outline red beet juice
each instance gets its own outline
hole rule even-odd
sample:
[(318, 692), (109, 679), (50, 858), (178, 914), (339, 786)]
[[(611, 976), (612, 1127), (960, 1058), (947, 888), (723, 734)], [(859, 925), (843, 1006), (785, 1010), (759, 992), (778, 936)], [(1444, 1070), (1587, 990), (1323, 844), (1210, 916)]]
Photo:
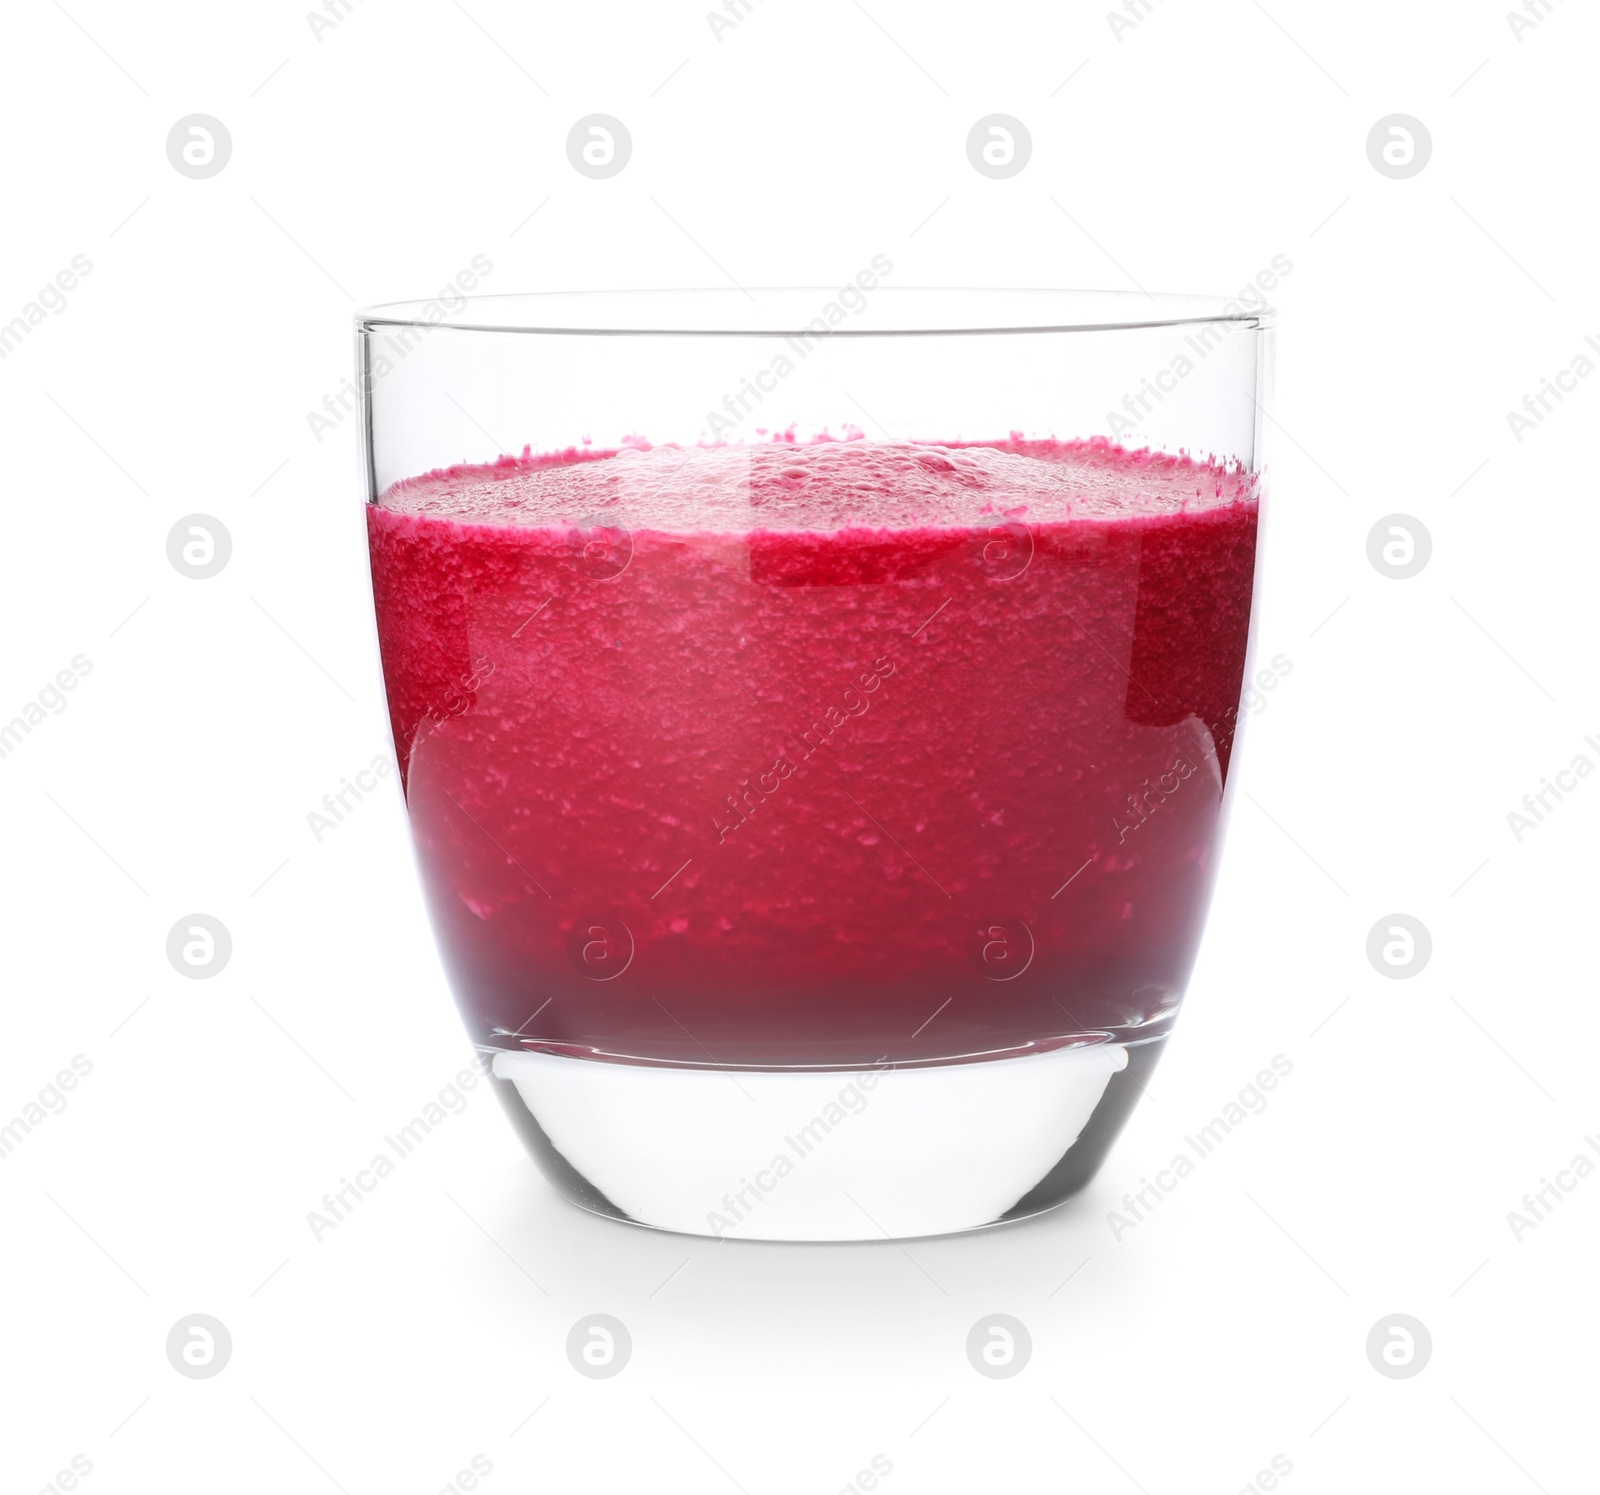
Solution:
[(842, 441), (573, 451), (432, 472), (393, 484), (368, 508), (373, 584), (392, 726), (427, 897), (458, 1002), (480, 1047), (695, 1065), (856, 1067), (1008, 1055), (1103, 1036), (1127, 1044), (1165, 1034), (1185, 987), (1204, 921), (1245, 659), (1254, 576), (1258, 500), (1252, 472), (1107, 444), (1009, 440), (981, 446)]

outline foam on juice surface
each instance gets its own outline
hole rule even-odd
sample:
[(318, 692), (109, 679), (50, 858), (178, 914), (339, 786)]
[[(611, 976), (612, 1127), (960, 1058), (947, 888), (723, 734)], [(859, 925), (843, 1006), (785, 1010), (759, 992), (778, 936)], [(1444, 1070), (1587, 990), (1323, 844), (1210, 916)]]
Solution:
[(787, 532), (860, 528), (898, 530), (979, 524), (1001, 511), (1044, 524), (1078, 518), (1152, 517), (1233, 502), (1251, 496), (1252, 475), (1162, 454), (1126, 452), (1107, 443), (1018, 443), (1015, 447), (850, 442), (699, 448), (641, 447), (595, 452), (580, 450), (441, 470), (395, 483), (380, 498), (385, 510), (478, 524), (538, 527), (580, 524), (610, 510), (624, 511), (634, 529), (682, 532), (761, 529)]

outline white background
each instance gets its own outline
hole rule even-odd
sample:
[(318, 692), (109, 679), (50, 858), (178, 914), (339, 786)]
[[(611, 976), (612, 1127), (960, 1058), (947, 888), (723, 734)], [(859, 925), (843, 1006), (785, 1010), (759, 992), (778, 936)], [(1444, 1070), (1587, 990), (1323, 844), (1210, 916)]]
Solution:
[[(94, 269), (0, 364), (6, 503), (0, 719), (9, 719), (80, 653), (94, 668), (0, 765), (6, 1014), (0, 1123), (81, 1053), (93, 1072), (1, 1161), (0, 1472), (6, 1490), (43, 1491), (77, 1454), (91, 1491), (443, 1491), (476, 1454), (494, 1465), (482, 1488), (840, 1491), (881, 1454), (890, 1490), (1242, 1491), (1280, 1454), (1286, 1491), (1591, 1489), (1597, 1182), (1587, 1178), (1518, 1240), (1506, 1216), (1600, 1134), (1590, 937), (1600, 783), (1590, 778), (1518, 842), (1505, 816), (1600, 733), (1592, 660), (1597, 380), (1587, 380), (1519, 443), (1505, 416), (1596, 334), (1592, 11), (1563, 0), (1518, 40), (1498, 3), (1163, 0), (1118, 40), (1099, 6), (766, 0), (716, 41), (700, 1), (528, 8), (502, 0), (361, 0), (318, 40), (298, 5), (13, 0), (4, 16), (2, 322), (80, 253)], [(559, 1204), (482, 1091), (320, 1244), (305, 1216), (470, 1058), (424, 921), (397, 793), (375, 796), (318, 845), (305, 815), (388, 744), (365, 573), (354, 418), (317, 442), (306, 417), (349, 376), (356, 304), (433, 294), (480, 252), (495, 264), (483, 289), (841, 282), (884, 251), (900, 284), (1089, 285), (1231, 293), (1286, 254), (1260, 650), (1294, 663), (1247, 731), (1223, 880), (1183, 1022), (1144, 1104), (1091, 1189), (1052, 1217), (966, 1238), (823, 1249), (717, 1243), (626, 1229)], [(1115, 1240), (1106, 1215), (1280, 1052), (1291, 1077), (1138, 1227)], [(228, 925), (235, 953), (215, 980), (185, 981), (164, 956), (168, 928), (196, 910)], [(597, 1311), (630, 1327), (634, 1359), (614, 1380), (582, 1379), (564, 1357), (568, 1327)], [(567, 164), (567, 129), (593, 111), (623, 118), (635, 142), (628, 169), (597, 183)], [(967, 129), (993, 111), (1024, 119), (1035, 151), (1020, 176), (991, 182), (966, 161)], [(235, 549), (222, 575), (196, 583), (167, 562), (167, 530), (195, 510), (223, 518)], [(969, 1327), (997, 1311), (1030, 1327), (1033, 1361), (1009, 1381), (977, 1376), (963, 1353)], [(163, 1353), (169, 1327), (196, 1312), (228, 1325), (233, 1359), (213, 1380), (177, 1376)], [(1385, 980), (1365, 957), (1368, 929), (1398, 910), (1432, 931), (1433, 959), (1411, 980)], [(226, 122), (234, 154), (217, 177), (189, 181), (167, 163), (167, 130), (195, 111)], [(1427, 123), (1434, 156), (1417, 177), (1390, 181), (1367, 161), (1368, 129), (1395, 111)], [(1396, 510), (1421, 518), (1434, 542), (1425, 571), (1395, 582), (1367, 561), (1367, 531)], [(1413, 1379), (1384, 1378), (1366, 1360), (1368, 1329), (1398, 1312), (1429, 1327), (1433, 1358)]]

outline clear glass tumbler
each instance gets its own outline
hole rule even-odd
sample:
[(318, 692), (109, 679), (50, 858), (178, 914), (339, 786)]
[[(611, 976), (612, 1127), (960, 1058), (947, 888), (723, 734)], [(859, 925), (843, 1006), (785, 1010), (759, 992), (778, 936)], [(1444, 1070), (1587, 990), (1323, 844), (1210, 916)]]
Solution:
[(450, 322), (435, 302), (374, 308), (358, 317), (373, 591), (393, 735), (427, 901), (458, 1005), (513, 1122), (552, 1183), (585, 1209), (672, 1231), (769, 1239), (866, 1240), (964, 1230), (1048, 1210), (1085, 1185), (1103, 1160), (1171, 1030), (1195, 956), (1215, 875), (1230, 757), (1251, 631), (1271, 313), (1222, 300), (1098, 293), (899, 289), (882, 257), (844, 288), (476, 297)]

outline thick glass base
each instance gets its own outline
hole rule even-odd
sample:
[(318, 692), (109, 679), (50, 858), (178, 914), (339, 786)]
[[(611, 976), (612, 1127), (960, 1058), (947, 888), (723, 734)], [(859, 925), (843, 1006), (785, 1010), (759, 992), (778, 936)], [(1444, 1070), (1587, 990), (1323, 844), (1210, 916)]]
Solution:
[(776, 1241), (855, 1241), (955, 1233), (1037, 1214), (1063, 1202), (1093, 1178), (1136, 1100), (1165, 1040), (1154, 1038), (1132, 1044), (1088, 1043), (1013, 1057), (868, 1069), (747, 1069), (620, 1063), (533, 1052), (498, 1052), (492, 1062), (495, 1087), (530, 1151), (551, 1182), (582, 1208), (633, 1223), (688, 1234)]

